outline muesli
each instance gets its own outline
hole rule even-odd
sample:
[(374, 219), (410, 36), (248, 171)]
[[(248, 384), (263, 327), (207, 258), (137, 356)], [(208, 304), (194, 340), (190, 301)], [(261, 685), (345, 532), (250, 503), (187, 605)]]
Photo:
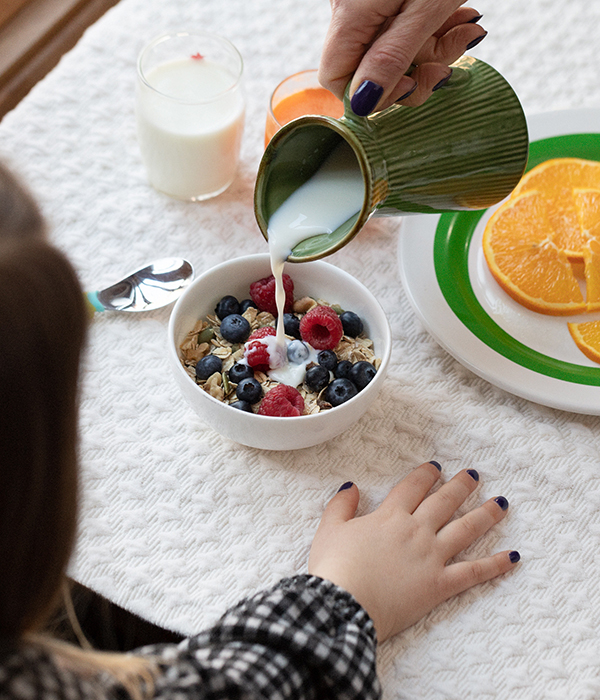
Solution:
[(308, 415), (331, 409), (356, 395), (373, 377), (382, 362), (374, 353), (372, 340), (364, 334), (362, 320), (355, 313), (324, 300), (307, 297), (294, 300), (292, 280), (286, 274), (286, 312), (284, 316), (286, 347), (286, 357), (277, 357), (274, 349), (276, 318), (274, 314), (274, 282), (271, 275), (250, 285), (250, 298), (240, 301), (229, 295), (218, 301), (214, 312), (199, 320), (186, 336), (180, 347), (181, 361), (190, 377), (213, 397), (236, 408), (265, 415)]

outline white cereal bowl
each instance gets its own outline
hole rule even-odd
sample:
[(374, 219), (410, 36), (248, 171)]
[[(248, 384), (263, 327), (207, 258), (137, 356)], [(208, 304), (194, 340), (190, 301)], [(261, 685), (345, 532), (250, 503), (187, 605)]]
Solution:
[(257, 254), (227, 261), (201, 274), (186, 290), (177, 302), (171, 314), (168, 331), (168, 356), (175, 378), (185, 398), (203, 421), (223, 436), (244, 445), (265, 450), (292, 450), (313, 446), (334, 438), (359, 420), (377, 396), (385, 378), (391, 353), (391, 333), (389, 323), (379, 303), (367, 288), (343, 270), (322, 261), (286, 265), (285, 272), (293, 278), (295, 298), (310, 296), (322, 299), (357, 313), (363, 321), (366, 335), (372, 339), (376, 356), (381, 359), (381, 365), (371, 382), (353, 398), (337, 407), (316, 414), (294, 417), (269, 417), (240, 411), (221, 402), (203, 390), (187, 373), (181, 363), (179, 348), (185, 337), (199, 319), (213, 312), (217, 302), (226, 294), (231, 294), (240, 299), (249, 298), (249, 284), (271, 274), (268, 254)]

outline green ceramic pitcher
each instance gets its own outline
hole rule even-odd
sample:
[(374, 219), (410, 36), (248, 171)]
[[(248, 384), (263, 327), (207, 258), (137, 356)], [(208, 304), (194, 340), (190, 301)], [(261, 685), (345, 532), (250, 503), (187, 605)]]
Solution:
[(334, 148), (343, 140), (352, 148), (364, 180), (364, 197), (360, 211), (333, 232), (314, 236), (297, 244), (288, 258), (289, 262), (303, 262), (327, 256), (348, 243), (361, 229), (371, 216), (418, 214), (481, 209), (494, 205), (510, 194), (524, 173), (528, 155), (528, 136), (526, 119), (518, 98), (509, 84), (494, 68), (482, 61), (466, 56), (453, 64), (453, 75), (444, 87), (433, 93), (423, 105), (418, 107), (394, 106), (364, 118), (354, 115), (346, 98), (344, 116), (339, 119), (323, 116), (307, 116), (299, 118), (282, 127), (274, 136), (266, 149), (259, 167), (254, 196), (255, 215), (263, 235), (268, 239), (268, 223), (271, 216), (286, 199), (315, 173)]

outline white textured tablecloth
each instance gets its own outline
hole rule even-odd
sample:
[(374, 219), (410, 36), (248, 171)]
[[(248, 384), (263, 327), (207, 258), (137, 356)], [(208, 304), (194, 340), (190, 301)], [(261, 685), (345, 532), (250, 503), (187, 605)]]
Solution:
[[(479, 469), (483, 483), (469, 505), (501, 493), (511, 501), (510, 515), (466, 556), (508, 548), (520, 549), (523, 563), (513, 573), (444, 604), (410, 630), (380, 648), (379, 666), (387, 698), (481, 700), (488, 698), (579, 700), (600, 698), (600, 419), (552, 410), (512, 396), (476, 377), (443, 351), (416, 320), (399, 282), (395, 244), (401, 220), (372, 221), (352, 244), (329, 259), (363, 281), (379, 299), (392, 323), (394, 346), (389, 378), (379, 400), (355, 427), (329, 443), (297, 452), (262, 452), (227, 441), (204, 426), (182, 401), (164, 358), (168, 309), (145, 315), (98, 314), (93, 323), (83, 386), (82, 437), (83, 496), (80, 537), (70, 573), (116, 602), (160, 624), (191, 634), (212, 622), (231, 603), (282, 576), (304, 571), (308, 548), (324, 504), (344, 480), (352, 479), (361, 487), (363, 512), (378, 503), (391, 486), (421, 461), (437, 458), (447, 476), (466, 466)], [(265, 109), (271, 89), (287, 74), (317, 65), (329, 15), (327, 0), (121, 0), (0, 125), (0, 152), (35, 190), (53, 227), (53, 238), (74, 262), (87, 288), (99, 288), (146, 261), (163, 256), (187, 256), (200, 272), (227, 258), (266, 250), (251, 209), (254, 179), (262, 148)], [(230, 37), (244, 56), (248, 111), (240, 174), (233, 186), (220, 197), (200, 205), (177, 202), (156, 193), (146, 183), (136, 141), (133, 108), (136, 55), (145, 42), (165, 29), (209, 28)], [(600, 3), (595, 0), (478, 0), (489, 35), (472, 53), (493, 64), (512, 82), (528, 112), (600, 105), (599, 62)]]

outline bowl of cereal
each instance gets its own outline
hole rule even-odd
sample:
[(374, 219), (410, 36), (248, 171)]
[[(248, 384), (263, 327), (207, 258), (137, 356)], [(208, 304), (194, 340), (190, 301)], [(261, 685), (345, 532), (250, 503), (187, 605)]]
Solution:
[(391, 352), (391, 333), (388, 321), (379, 303), (368, 289), (352, 276), (334, 265), (321, 261), (284, 266), (285, 308), (278, 334), (273, 277), (268, 254), (257, 254), (227, 261), (199, 275), (178, 300), (171, 314), (168, 332), (169, 360), (177, 383), (184, 397), (204, 422), (225, 437), (247, 446), (270, 450), (293, 450), (312, 446), (334, 438), (359, 420), (375, 399), (385, 379)]

